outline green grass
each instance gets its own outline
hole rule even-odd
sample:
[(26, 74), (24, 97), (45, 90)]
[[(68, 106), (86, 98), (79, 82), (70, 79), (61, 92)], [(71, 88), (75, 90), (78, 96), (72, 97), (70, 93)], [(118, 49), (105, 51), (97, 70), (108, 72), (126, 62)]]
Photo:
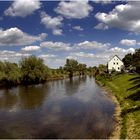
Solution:
[(127, 90), (132, 87), (133, 87), (132, 82), (131, 82), (128, 80), (132, 78), (136, 76), (135, 75), (123, 74), (119, 74), (121, 75), (116, 75), (112, 76), (111, 80), (105, 79), (100, 79), (99, 81), (106, 87), (113, 92), (111, 93), (114, 94), (119, 102), (121, 107), (122, 112), (121, 116), (123, 121), (122, 122), (123, 125), (121, 130), (121, 134), (120, 138), (123, 138), (136, 139), (140, 138), (140, 94), (139, 95), (139, 100), (135, 100), (135, 101), (131, 98), (132, 99), (128, 98), (127, 97), (135, 93), (138, 90), (131, 91), (133, 90)]

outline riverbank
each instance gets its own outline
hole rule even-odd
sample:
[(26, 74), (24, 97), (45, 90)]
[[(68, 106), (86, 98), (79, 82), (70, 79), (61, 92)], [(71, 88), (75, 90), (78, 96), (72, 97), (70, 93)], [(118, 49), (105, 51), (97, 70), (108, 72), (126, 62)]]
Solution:
[[(137, 91), (132, 91), (128, 90), (129, 88), (133, 86), (131, 82), (129, 80), (134, 77), (135, 77), (135, 75), (123, 74), (118, 74), (120, 75), (115, 75), (110, 79), (103, 79), (101, 78), (97, 79), (98, 83), (103, 86), (103, 88), (107, 90), (111, 96), (112, 99), (116, 104), (115, 118), (117, 122), (116, 123), (115, 129), (111, 137), (111, 139), (113, 135), (113, 138), (118, 138), (117, 135), (118, 133), (120, 136), (120, 138), (135, 139), (136, 139), (140, 138), (140, 101), (138, 98), (134, 100), (134, 98), (129, 98)], [(119, 131), (120, 128), (120, 133), (116, 131)], [(115, 98), (113, 97), (114, 95), (115, 97)], [(119, 108), (120, 105), (120, 110)], [(122, 128), (121, 126), (122, 123)], [(118, 105), (117, 103), (118, 101)]]
[(113, 101), (115, 105), (115, 109), (114, 116), (113, 117), (115, 122), (114, 129), (109, 138), (110, 139), (119, 139), (120, 138), (120, 134), (122, 125), (121, 110), (121, 108), (119, 103), (116, 97), (117, 96), (114, 96), (110, 89), (104, 86), (104, 83), (101, 82), (97, 80), (95, 81), (102, 87), (104, 91), (106, 91), (108, 97), (109, 95), (109, 98)]
[(15, 84), (11, 83), (13, 84), (10, 83), (2, 82), (0, 82), (0, 88), (4, 88), (15, 87), (21, 85), (35, 85), (48, 82), (51, 81), (61, 80), (65, 79), (69, 77), (70, 76), (62, 74), (60, 75), (54, 75), (53, 77), (53, 75), (47, 78), (46, 81), (39, 83), (29, 83), (31, 84), (27, 83), (28, 84), (20, 82)]

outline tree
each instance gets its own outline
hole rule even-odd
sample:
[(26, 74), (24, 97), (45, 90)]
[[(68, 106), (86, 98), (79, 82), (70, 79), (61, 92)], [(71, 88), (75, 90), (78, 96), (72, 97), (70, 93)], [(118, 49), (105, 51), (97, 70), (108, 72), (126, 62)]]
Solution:
[(140, 49), (137, 49), (133, 55), (133, 66), (136, 67), (136, 72), (140, 74)]
[(83, 64), (79, 63), (78, 65), (78, 69), (79, 75), (84, 75), (86, 71), (86, 64)]
[(88, 67), (87, 70), (89, 73), (90, 74), (95, 76), (95, 74), (98, 68), (95, 66), (93, 67)]
[(101, 64), (100, 64), (98, 68), (99, 72), (99, 74), (103, 74), (107, 71), (107, 67), (105, 65)]
[(6, 65), (4, 66), (5, 72), (5, 76), (4, 80), (6, 84), (11, 85), (16, 85), (20, 83), (21, 73), (19, 68), (17, 64), (15, 63), (5, 62), (4, 64)]
[(64, 68), (68, 73), (69, 71), (69, 77), (73, 77), (74, 71), (75, 73), (78, 69), (78, 62), (76, 60), (72, 59), (68, 59), (67, 58), (66, 63), (64, 67)]
[(2, 80), (6, 77), (5, 72), (5, 67), (4, 63), (0, 61), (0, 82), (2, 82)]
[(133, 65), (133, 54), (129, 53), (130, 54), (126, 54), (124, 58), (122, 60), (124, 64), (125, 68), (128, 68)]
[(36, 58), (35, 56), (31, 56), (27, 58), (23, 58), (21, 62), (20, 63), (21, 70), (22, 76), (22, 82), (27, 84), (38, 83), (46, 81), (49, 74), (49, 70), (47, 66), (45, 66), (42, 59), (40, 58)]
[(20, 83), (21, 74), (20, 69), (16, 63), (4, 62), (0, 62), (0, 81), (2, 85), (7, 85), (11, 86), (12, 85), (16, 85)]

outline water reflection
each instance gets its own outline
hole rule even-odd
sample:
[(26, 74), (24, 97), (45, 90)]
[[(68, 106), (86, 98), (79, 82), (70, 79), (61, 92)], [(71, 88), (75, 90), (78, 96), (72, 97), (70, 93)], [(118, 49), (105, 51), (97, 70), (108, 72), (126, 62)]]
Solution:
[(26, 109), (34, 109), (39, 107), (42, 106), (43, 102), (49, 91), (49, 87), (46, 85), (47, 86), (43, 85), (38, 85), (40, 86), (36, 86), (20, 87), (19, 89), (19, 93), (20, 107)]
[(72, 95), (76, 93), (77, 93), (78, 89), (79, 89), (80, 85), (86, 81), (86, 76), (81, 77), (77, 76), (79, 77), (76, 77), (66, 80), (65, 83), (66, 94), (68, 95)]
[(39, 107), (43, 104), (44, 100), (46, 97), (49, 91), (49, 88), (47, 84), (45, 85), (28, 86), (20, 86), (16, 88), (7, 89), (3, 90), (1, 90), (0, 103), (0, 109), (9, 109), (15, 107), (19, 108), (20, 109), (34, 109)]
[(43, 85), (29, 86), (22, 86), (5, 90), (0, 90), (0, 123), (1, 127), (0, 132), (0, 138), (107, 138), (113, 129), (114, 123), (113, 117), (114, 109), (114, 105), (106, 95), (95, 82), (94, 78), (85, 76), (83, 77), (76, 77), (72, 80), (67, 79), (49, 82)]
[(15, 105), (17, 101), (17, 96), (18, 95), (14, 94), (14, 90), (4, 89), (2, 91), (1, 89), (0, 96), (0, 109), (4, 109), (2, 108), (8, 109)]

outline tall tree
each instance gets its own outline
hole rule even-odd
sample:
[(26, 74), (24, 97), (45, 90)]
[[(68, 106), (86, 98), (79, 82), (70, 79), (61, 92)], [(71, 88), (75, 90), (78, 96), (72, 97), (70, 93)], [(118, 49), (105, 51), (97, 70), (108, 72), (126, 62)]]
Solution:
[(107, 66), (106, 66), (102, 64), (100, 64), (98, 68), (99, 72), (99, 74), (104, 74), (107, 70)]
[(128, 68), (133, 65), (133, 54), (129, 53), (130, 54), (126, 54), (124, 58), (122, 60), (124, 64), (125, 68)]
[(86, 69), (86, 64), (83, 64), (79, 63), (78, 65), (78, 69), (79, 75), (85, 75)]
[(5, 62), (4, 65), (5, 78), (3, 80), (4, 83), (10, 85), (16, 85), (20, 83), (21, 74), (20, 69), (16, 63)]
[(75, 73), (78, 69), (78, 62), (76, 60), (72, 59), (68, 59), (67, 58), (66, 63), (64, 67), (65, 70), (69, 72), (69, 77), (73, 77), (74, 71)]
[(137, 74), (138, 72), (140, 75), (140, 49), (136, 49), (135, 53), (133, 55), (133, 66), (136, 67)]
[(23, 58), (21, 62), (20, 63), (22, 75), (22, 82), (25, 83), (39, 83), (47, 80), (48, 74), (49, 74), (49, 70), (47, 66), (45, 66), (42, 59), (38, 58), (35, 57), (35, 56), (31, 56), (27, 58)]
[(5, 72), (5, 67), (4, 63), (0, 61), (0, 81), (1, 81), (6, 77)]

